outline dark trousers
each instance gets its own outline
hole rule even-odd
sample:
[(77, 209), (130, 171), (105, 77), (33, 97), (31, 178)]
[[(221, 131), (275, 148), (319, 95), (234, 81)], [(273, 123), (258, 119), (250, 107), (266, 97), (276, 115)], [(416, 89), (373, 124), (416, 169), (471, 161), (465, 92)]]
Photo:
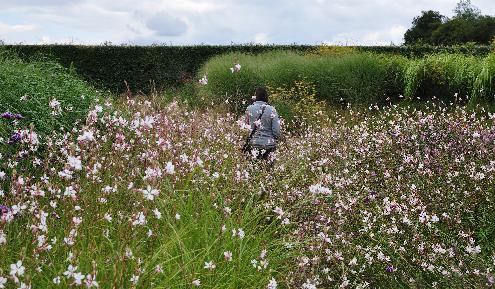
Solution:
[[(251, 151), (256, 149), (258, 152), (257, 159), (262, 160), (268, 161), (270, 156), (276, 149), (275, 147), (263, 148), (257, 147), (253, 147), (251, 150)], [(251, 154), (252, 156), (252, 153)]]

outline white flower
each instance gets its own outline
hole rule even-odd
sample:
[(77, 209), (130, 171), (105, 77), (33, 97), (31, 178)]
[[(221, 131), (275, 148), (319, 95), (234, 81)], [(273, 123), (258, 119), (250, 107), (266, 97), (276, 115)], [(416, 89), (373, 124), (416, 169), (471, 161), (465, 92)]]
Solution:
[(320, 184), (314, 184), (316, 185), (311, 185), (309, 188), (310, 192), (314, 194), (321, 194), (328, 195), (332, 194), (332, 190), (328, 189), (330, 188), (325, 187)]
[(177, 214), (176, 212), (175, 217), (176, 220), (180, 220), (181, 218), (181, 216), (178, 212)]
[(68, 188), (67, 186), (64, 192), (64, 196), (69, 196), (73, 198), (77, 197), (76, 196), (76, 192), (77, 193), (72, 186), (69, 186)]
[(138, 225), (142, 225), (146, 224), (146, 220), (145, 216), (143, 212), (139, 212), (132, 224), (134, 226)]
[(238, 235), (240, 239), (243, 239), (245, 235), (245, 234), (242, 228), (239, 228), (238, 231)]
[(193, 280), (192, 283), (194, 285), (198, 287), (202, 284), (201, 283), (200, 279), (195, 279), (197, 280)]
[(161, 219), (162, 215), (160, 211), (159, 210), (155, 208), (153, 211), (153, 214), (154, 212), (156, 218), (159, 219)]
[(238, 228), (240, 229), (233, 229), (232, 232), (232, 236), (235, 237), (236, 235), (241, 239), (243, 239), (245, 236), (245, 234), (242, 228)]
[(83, 134), (78, 137), (77, 140), (82, 142), (89, 141), (87, 142), (92, 141), (94, 140), (93, 132), (91, 131), (84, 131)]
[(74, 280), (77, 285), (81, 285), (82, 284), (82, 280), (86, 277), (84, 275), (79, 272), (78, 272), (74, 274), (73, 275)]
[(61, 112), (60, 102), (56, 99), (52, 99), (49, 103), (49, 105), (52, 110), (51, 114), (55, 116), (60, 114)]
[(61, 279), (60, 276), (56, 276), (58, 277), (53, 278), (53, 283), (57, 285), (59, 285), (61, 283)]
[(204, 75), (199, 81), (200, 84), (202, 85), (206, 85), (208, 84), (208, 80), (206, 75)]
[(53, 109), (55, 109), (59, 107), (60, 106), (60, 102), (56, 99), (55, 98), (51, 100), (49, 104), (49, 106)]
[(354, 257), (349, 263), (349, 266), (353, 266), (357, 265), (357, 258)]
[(470, 245), (469, 244), (466, 248), (466, 252), (470, 254), (474, 254), (473, 255), (477, 254), (481, 252), (481, 249), (479, 245), (475, 247), (474, 247)]
[(69, 156), (68, 157), (68, 162), (69, 166), (75, 169), (76, 170), (81, 170), (82, 168), (82, 166), (81, 161), (79, 157)]
[(2, 231), (0, 231), (0, 245), (5, 244), (7, 243), (5, 242), (7, 242), (5, 233)]
[(7, 284), (7, 279), (5, 277), (1, 277), (0, 275), (0, 289), (6, 288), (5, 287), (6, 282)]
[(142, 190), (141, 190), (144, 196), (147, 200), (154, 200), (154, 197), (159, 195), (159, 191), (155, 189), (151, 188), (151, 186), (147, 186), (147, 188)]
[(231, 72), (232, 73), (239, 72), (241, 68), (241, 65), (238, 63), (237, 63), (234, 65), (235, 66), (230, 68)]
[(434, 224), (435, 223), (439, 222), (439, 217), (438, 219), (437, 215), (434, 214), (431, 218), (431, 220)]
[(68, 269), (63, 273), (67, 278), (72, 277), (77, 269), (77, 266), (72, 266), (74, 265), (70, 264), (68, 265)]
[(276, 280), (272, 277), (267, 286), (267, 289), (275, 289), (277, 288), (277, 284)]
[(139, 280), (139, 276), (135, 275), (133, 275), (130, 280), (133, 284), (137, 284), (138, 280)]
[(25, 267), (23, 265), (21, 260), (20, 259), (17, 263), (13, 264), (10, 265), (11, 270), (10, 273), (11, 276), (15, 277), (16, 275), (20, 277), (21, 276), (23, 275), (25, 271)]
[(232, 261), (232, 252), (230, 251), (226, 251), (222, 254), (224, 254), (224, 259), (229, 262)]
[(0, 171), (0, 180), (3, 180), (5, 177), (6, 173), (4, 171)]
[(86, 277), (85, 283), (88, 288), (93, 287), (94, 287), (98, 288), (99, 286), (98, 282), (96, 280), (96, 276), (90, 275), (92, 274), (87, 274)]
[(26, 284), (22, 282), (21, 282), (18, 288), (19, 289), (31, 289), (31, 285)]
[(175, 170), (175, 168), (173, 164), (171, 163), (173, 162), (168, 162), (166, 166), (166, 173), (169, 174), (174, 174)]
[(310, 280), (306, 280), (306, 281), (302, 286), (303, 289), (317, 289), (316, 285), (311, 282)]
[(216, 267), (216, 266), (213, 261), (208, 261), (210, 262), (205, 262), (204, 269), (214, 270)]
[(106, 220), (109, 222), (112, 222), (112, 218), (111, 214), (107, 213), (105, 213), (104, 218)]

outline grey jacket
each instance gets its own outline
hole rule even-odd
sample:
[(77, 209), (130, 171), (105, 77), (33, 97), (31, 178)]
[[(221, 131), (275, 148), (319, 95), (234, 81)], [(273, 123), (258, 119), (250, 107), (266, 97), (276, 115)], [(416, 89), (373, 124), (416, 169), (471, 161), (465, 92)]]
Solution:
[(275, 147), (278, 139), (279, 139), (281, 134), (280, 127), (280, 121), (276, 109), (265, 102), (261, 101), (257, 101), (247, 107), (246, 112), (246, 123), (251, 126), (251, 129), (254, 129), (256, 120), (259, 118), (262, 111), (263, 105), (265, 108), (263, 115), (261, 117), (258, 128), (252, 137), (250, 143), (252, 146), (262, 148), (268, 148)]

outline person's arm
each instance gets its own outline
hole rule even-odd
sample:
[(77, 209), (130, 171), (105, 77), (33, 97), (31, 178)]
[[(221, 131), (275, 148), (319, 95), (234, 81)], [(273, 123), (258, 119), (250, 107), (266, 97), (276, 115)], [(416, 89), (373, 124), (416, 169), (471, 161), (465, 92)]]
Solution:
[(271, 117), (272, 119), (272, 132), (274, 136), (274, 138), (278, 140), (279, 139), (281, 135), (280, 120), (277, 112), (275, 108), (272, 107)]

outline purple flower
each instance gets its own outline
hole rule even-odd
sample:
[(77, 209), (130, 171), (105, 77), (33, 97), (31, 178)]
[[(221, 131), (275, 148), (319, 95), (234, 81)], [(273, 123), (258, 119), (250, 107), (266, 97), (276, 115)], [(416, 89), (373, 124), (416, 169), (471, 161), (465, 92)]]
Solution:
[(389, 273), (391, 273), (395, 271), (395, 269), (392, 265), (388, 265), (386, 268), (386, 271)]
[(374, 201), (377, 195), (378, 194), (374, 191), (372, 191), (367, 195), (369, 196), (366, 196), (365, 200), (364, 200), (366, 204), (368, 204), (373, 201)]
[(18, 132), (17, 132), (13, 134), (10, 138), (7, 143), (9, 144), (13, 144), (17, 143), (21, 141), (21, 134)]
[(8, 207), (4, 205), (0, 205), (0, 216), (9, 212), (9, 208)]
[(0, 113), (0, 118), (11, 119), (23, 119), (24, 117), (20, 114), (17, 113), (17, 114), (12, 113), (7, 111), (8, 112), (5, 112), (1, 114)]

